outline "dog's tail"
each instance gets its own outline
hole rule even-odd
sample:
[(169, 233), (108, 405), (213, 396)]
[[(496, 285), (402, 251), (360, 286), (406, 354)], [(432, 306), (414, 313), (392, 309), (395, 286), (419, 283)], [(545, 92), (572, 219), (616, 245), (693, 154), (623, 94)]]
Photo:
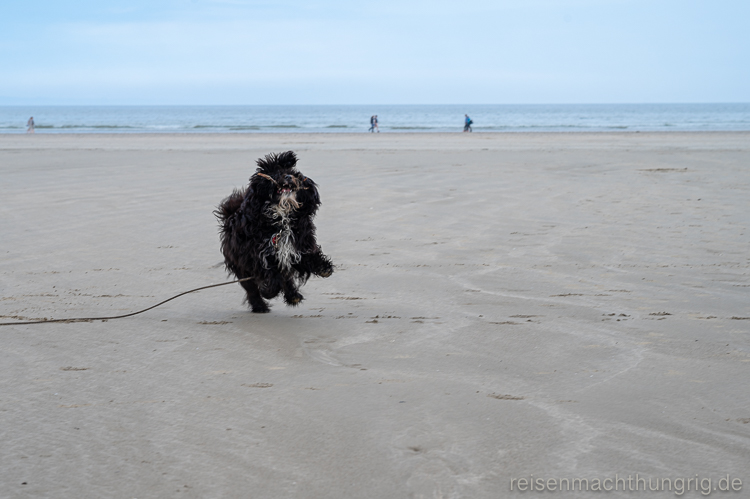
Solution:
[(233, 214), (239, 210), (244, 200), (245, 194), (244, 190), (239, 189), (235, 189), (232, 194), (223, 200), (214, 212), (214, 214), (223, 225)]

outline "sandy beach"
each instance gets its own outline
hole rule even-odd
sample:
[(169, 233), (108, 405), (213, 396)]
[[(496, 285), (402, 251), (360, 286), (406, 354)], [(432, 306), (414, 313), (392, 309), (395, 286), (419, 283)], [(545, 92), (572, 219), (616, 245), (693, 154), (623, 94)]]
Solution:
[[(259, 155), (296, 150), (301, 171), (319, 183), (323, 205), (317, 219), (319, 242), (338, 267), (331, 279), (312, 279), (301, 291), (306, 300), (294, 309), (275, 299), (271, 314), (250, 314), (238, 284), (194, 293), (135, 317), (105, 322), (0, 327), (0, 368), (0, 496), (74, 498), (493, 498), (540, 495), (542, 491), (518, 490), (521, 478), (609, 480), (624, 477), (693, 479), (692, 498), (701, 479), (711, 479), (711, 494), (725, 476), (743, 481), (738, 497), (750, 496), (750, 214), (750, 133), (408, 134), (0, 135), (0, 321), (122, 314), (144, 308), (185, 290), (226, 280), (212, 209), (234, 188), (245, 185)], [(639, 492), (607, 491), (606, 497), (634, 497)], [(556, 497), (582, 497), (564, 490), (544, 493)], [(675, 491), (647, 492), (648, 497), (674, 497)]]

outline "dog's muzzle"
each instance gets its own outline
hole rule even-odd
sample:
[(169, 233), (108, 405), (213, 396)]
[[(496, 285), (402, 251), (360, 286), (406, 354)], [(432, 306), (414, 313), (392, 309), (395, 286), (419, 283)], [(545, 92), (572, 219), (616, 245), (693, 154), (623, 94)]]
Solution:
[(291, 175), (285, 175), (282, 181), (278, 185), (278, 193), (283, 195), (287, 195), (297, 190), (299, 186), (296, 178)]

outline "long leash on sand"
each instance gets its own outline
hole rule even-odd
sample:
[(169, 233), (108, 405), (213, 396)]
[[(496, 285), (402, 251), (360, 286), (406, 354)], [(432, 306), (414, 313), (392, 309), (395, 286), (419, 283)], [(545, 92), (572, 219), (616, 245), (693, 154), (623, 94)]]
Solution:
[[(193, 289), (188, 291), (183, 292), (145, 309), (127, 314), (117, 316), (105, 317), (93, 317), (40, 320), (32, 321), (23, 321), (4, 323), (0, 323), (0, 326), (27, 325), (47, 323), (64, 323), (87, 322), (98, 320), (104, 321), (129, 317), (140, 314), (164, 304), (181, 296), (202, 290), (225, 285), (244, 282), (254, 278), (249, 277), (228, 282), (210, 285)], [(262, 173), (255, 174), (270, 180), (277, 185), (279, 184), (271, 177)], [(304, 181), (308, 180), (305, 176)], [(302, 188), (307, 190), (307, 187)]]
[(57, 319), (16, 322), (0, 323), (0, 326), (25, 325), (48, 323), (62, 323), (89, 322), (97, 320), (111, 320), (129, 317), (140, 314), (162, 305), (181, 296), (202, 290), (236, 283), (239, 283), (253, 279), (249, 277), (232, 281), (200, 287), (187, 291), (181, 293), (150, 307), (134, 312), (122, 315), (107, 317), (91, 317), (77, 318)]

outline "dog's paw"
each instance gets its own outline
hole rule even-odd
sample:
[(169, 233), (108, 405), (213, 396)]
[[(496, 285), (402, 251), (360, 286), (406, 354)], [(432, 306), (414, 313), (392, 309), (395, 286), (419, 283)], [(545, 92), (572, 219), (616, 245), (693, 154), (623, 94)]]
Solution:
[(332, 267), (320, 271), (318, 274), (320, 277), (325, 278), (330, 277), (333, 273), (334, 269)]
[(268, 313), (270, 312), (270, 308), (266, 305), (265, 304), (261, 306), (255, 306), (251, 307), (252, 313)]
[(284, 300), (287, 305), (291, 306), (295, 306), (299, 304), (304, 298), (300, 293), (296, 292), (294, 294), (286, 295), (285, 294)]
[(333, 274), (334, 270), (334, 266), (330, 263), (328, 262), (324, 262), (324, 264), (320, 267), (316, 273), (319, 277), (325, 278), (329, 277)]

